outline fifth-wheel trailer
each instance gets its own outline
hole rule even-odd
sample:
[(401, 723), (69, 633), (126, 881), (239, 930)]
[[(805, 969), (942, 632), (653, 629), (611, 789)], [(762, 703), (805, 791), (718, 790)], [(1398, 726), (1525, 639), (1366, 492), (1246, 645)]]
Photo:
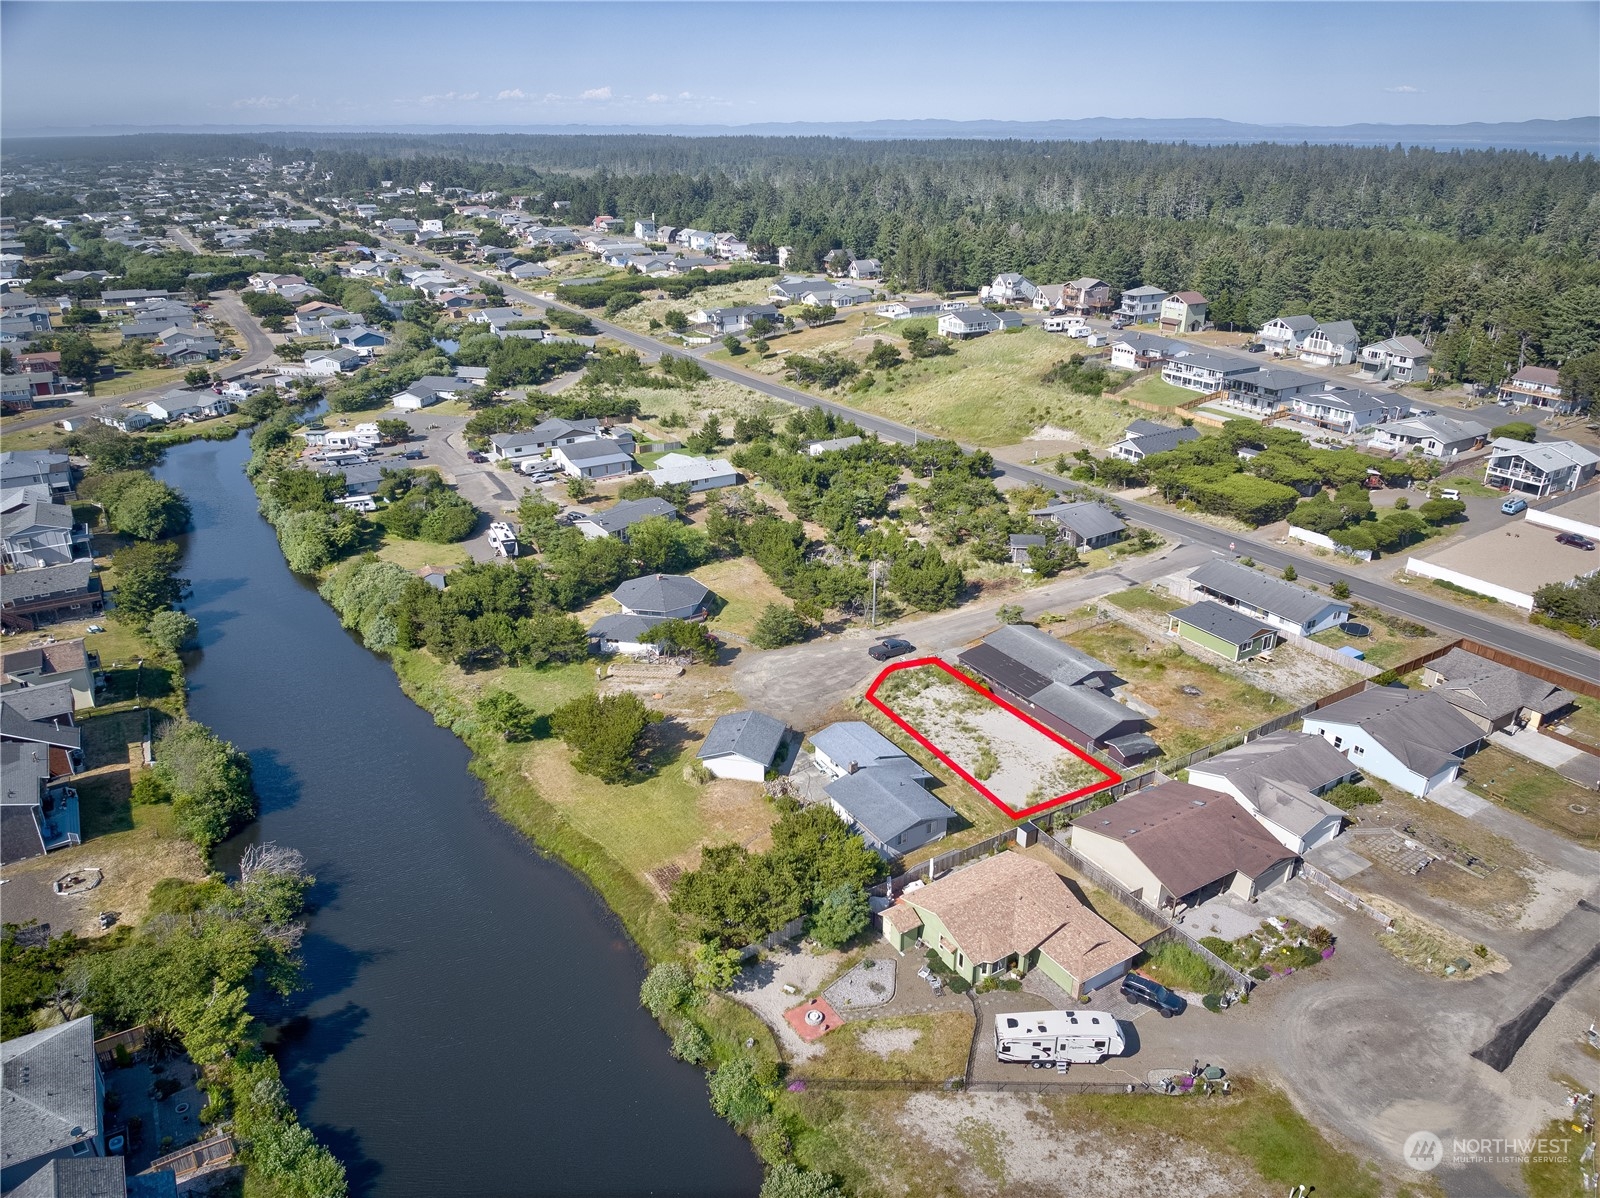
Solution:
[(997, 1013), (995, 1026), (997, 1057), (1000, 1062), (1041, 1063), (1049, 1062), (1096, 1063), (1107, 1057), (1120, 1055), (1125, 1050), (1125, 1041), (1117, 1020), (1107, 1013), (1087, 1010)]

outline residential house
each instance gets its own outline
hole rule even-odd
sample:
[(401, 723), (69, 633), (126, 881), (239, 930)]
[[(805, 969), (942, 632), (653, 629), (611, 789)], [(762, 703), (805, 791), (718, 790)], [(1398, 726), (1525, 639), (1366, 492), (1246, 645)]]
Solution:
[(1130, 764), (1159, 750), (1147, 733), (1148, 723), (1140, 713), (1113, 698), (1111, 692), (1119, 682), (1111, 667), (1030, 625), (1009, 625), (992, 632), (979, 644), (960, 653), (956, 663), (984, 677), (1001, 697), (1077, 744), (1100, 749), (1121, 764)]
[(1084, 277), (1072, 281), (1064, 285), (1060, 307), (1084, 317), (1106, 313), (1112, 306), (1110, 284), (1096, 278)]
[(32, 746), (43, 746), (52, 783), (67, 778), (84, 768), (81, 733), (74, 720), (74, 700), (70, 679), (0, 693), (0, 741)]
[(1152, 906), (1171, 910), (1194, 907), (1226, 893), (1247, 901), (1292, 876), (1297, 858), (1233, 798), (1195, 785), (1175, 781), (1142, 789), (1071, 822), (1071, 847)]
[(658, 617), (665, 619), (697, 619), (704, 615), (715, 596), (707, 588), (692, 577), (679, 575), (655, 574), (632, 579), (622, 583), (611, 593), (625, 614)]
[(633, 235), (635, 239), (644, 242), (648, 242), (656, 240), (658, 236), (658, 228), (655, 221), (641, 219), (635, 221), (633, 225)]
[(1343, 827), (1344, 813), (1321, 797), (1343, 783), (1360, 781), (1361, 775), (1343, 755), (1318, 736), (1284, 730), (1272, 733), (1189, 767), (1188, 784), (1232, 795), (1281, 844), (1299, 856), (1335, 837)]
[(676, 522), (681, 519), (675, 505), (657, 496), (642, 499), (622, 501), (603, 511), (585, 513), (573, 521), (573, 525), (588, 539), (611, 537), (626, 540), (631, 527), (651, 518), (666, 518)]
[(1020, 273), (1009, 272), (998, 275), (992, 283), (982, 291), (982, 298), (1001, 304), (1018, 304), (1031, 303), (1037, 291), (1037, 286)]
[(303, 362), (306, 373), (316, 376), (331, 377), (341, 373), (349, 373), (359, 369), (364, 359), (356, 349), (341, 347), (339, 348), (313, 351), (305, 355)]
[(142, 409), (128, 409), (108, 408), (93, 415), (96, 421), (124, 432), (134, 432), (153, 424), (155, 419)]
[(453, 376), (424, 376), (414, 382), (403, 392), (392, 399), (393, 407), (404, 410), (416, 410), (442, 400), (448, 401), (463, 397), (479, 385), (476, 381)]
[(1170, 384), (1205, 394), (1213, 394), (1226, 391), (1233, 377), (1249, 374), (1259, 369), (1256, 363), (1248, 358), (1209, 350), (1184, 347), (1167, 359), (1162, 366), (1161, 378)]
[(1337, 600), (1231, 561), (1213, 560), (1193, 569), (1188, 576), (1200, 594), (1293, 636), (1308, 637), (1348, 621), (1350, 612), (1350, 602)]
[(1140, 419), (1132, 422), (1125, 431), (1124, 438), (1113, 444), (1109, 451), (1111, 455), (1132, 462), (1142, 461), (1146, 457), (1171, 450), (1182, 444), (1201, 439), (1201, 431), (1191, 426), (1172, 427)]
[(1205, 326), (1209, 301), (1198, 292), (1182, 291), (1168, 296), (1162, 303), (1160, 310), (1160, 325), (1163, 332), (1193, 333), (1201, 331)]
[(1433, 352), (1419, 339), (1409, 336), (1398, 336), (1363, 347), (1360, 354), (1361, 376), (1363, 381), (1377, 382), (1386, 380), (1401, 384), (1426, 382), (1430, 375)]
[(1045, 534), (1008, 534), (1008, 551), (1011, 564), (1020, 566), (1024, 574), (1033, 573), (1031, 551), (1036, 548), (1043, 549), (1047, 546), (1049, 539)]
[(629, 474), (637, 467), (631, 455), (633, 444), (631, 440), (624, 442), (608, 436), (554, 446), (550, 452), (550, 458), (572, 477), (593, 478)]
[(598, 420), (590, 418), (570, 421), (551, 417), (526, 432), (491, 435), (488, 456), (495, 461), (506, 460), (517, 461), (529, 457), (546, 456), (553, 447), (598, 439), (605, 434)]
[(1289, 411), (1293, 397), (1325, 388), (1327, 380), (1293, 369), (1274, 365), (1229, 375), (1225, 381), (1227, 396), (1223, 402), (1226, 406), (1239, 409), (1259, 419)]
[(1159, 319), (1162, 305), (1168, 296), (1167, 292), (1158, 287), (1143, 285), (1122, 292), (1116, 314), (1137, 323), (1153, 322)]
[(3, 547), (4, 562), (11, 570), (21, 571), (65, 564), (91, 555), (89, 526), (75, 520), (70, 506), (58, 503), (45, 503), (34, 501), (0, 516), (0, 543)]
[(869, 258), (850, 261), (847, 272), (849, 278), (856, 280), (876, 280), (882, 277), (882, 267), (879, 260)]
[(1093, 549), (1105, 547), (1121, 539), (1126, 531), (1126, 524), (1102, 504), (1088, 501), (1066, 502), (1056, 501), (1043, 508), (1031, 510), (1030, 514), (1034, 519), (1051, 523), (1054, 527), (1056, 537), (1076, 549)]
[(1265, 322), (1258, 333), (1258, 339), (1273, 356), (1297, 356), (1306, 340), (1317, 329), (1319, 322), (1307, 313), (1289, 316), (1281, 316)]
[(873, 294), (870, 289), (846, 285), (829, 284), (824, 286), (815, 287), (803, 294), (801, 298), (802, 302), (809, 305), (821, 307), (826, 306), (838, 309), (850, 307), (870, 301)]
[(1422, 682), (1487, 734), (1517, 726), (1535, 730), (1574, 704), (1574, 694), (1547, 681), (1471, 653), (1458, 647), (1424, 666)]
[(973, 984), (1012, 973), (1025, 974), (1036, 970), (1076, 1000), (1119, 980), (1140, 954), (1140, 947), (1081, 902), (1065, 881), (1046, 863), (1015, 852), (1003, 852), (972, 863), (931, 884), (907, 893), (881, 916), (886, 940), (902, 954), (920, 941), (938, 953), (944, 964)]
[(103, 607), (103, 593), (91, 558), (70, 563), (0, 575), (0, 620), (6, 630), (29, 631), (63, 620), (81, 619), (99, 613)]
[[(102, 305), (107, 307), (119, 305), (132, 306), (146, 300), (164, 300), (170, 298), (171, 293), (164, 290), (136, 289), (102, 291), (100, 295)], [(256, 290), (266, 290), (266, 287), (255, 287), (257, 276), (251, 276), (250, 281), (252, 288)]]
[(1402, 417), (1411, 411), (1410, 403), (1393, 394), (1328, 383), (1319, 391), (1307, 391), (1296, 394), (1290, 399), (1290, 412), (1297, 419), (1314, 423), (1320, 427), (1348, 434)]
[(1032, 305), (1036, 310), (1053, 313), (1064, 309), (1063, 294), (1066, 288), (1066, 284), (1046, 284), (1037, 288), (1032, 300)]
[(10, 865), (82, 843), (78, 794), (72, 787), (52, 782), (53, 775), (48, 744), (7, 741), (0, 743), (0, 864)]
[(1115, 368), (1129, 370), (1143, 370), (1165, 362), (1181, 352), (1186, 352), (1188, 347), (1183, 343), (1153, 334), (1138, 332), (1118, 333), (1111, 347), (1110, 364)]
[(1430, 457), (1447, 460), (1482, 447), (1490, 431), (1488, 426), (1473, 421), (1435, 415), (1416, 418), (1383, 425), (1374, 430), (1372, 446), (1377, 449), (1405, 452), (1417, 450)]
[(1278, 643), (1278, 637), (1274, 629), (1263, 621), (1208, 600), (1204, 600), (1169, 614), (1169, 632), (1234, 662), (1238, 662), (1270, 650)]
[(105, 1087), (94, 1049), (93, 1016), (85, 1016), (0, 1043), (0, 1112), (7, 1132), (0, 1144), (0, 1189), (9, 1194), (57, 1159), (105, 1156), (103, 1109)]
[(1353, 322), (1347, 321), (1320, 323), (1303, 341), (1299, 354), (1300, 360), (1323, 368), (1347, 365), (1355, 360), (1359, 345), (1359, 337)]
[(93, 707), (95, 700), (95, 675), (100, 665), (97, 655), (86, 650), (86, 641), (82, 637), (64, 641), (49, 641), (43, 644), (9, 651), (0, 656), (0, 692), (21, 689), (25, 687), (67, 682), (71, 687), (75, 711)]
[(823, 787), (835, 812), (862, 835), (867, 844), (887, 859), (893, 859), (944, 836), (955, 813), (927, 791), (933, 777), (867, 723), (848, 720), (830, 726), (810, 735), (816, 767), (831, 780)]
[(650, 631), (668, 620), (663, 616), (645, 616), (628, 613), (614, 613), (598, 618), (587, 631), (588, 642), (594, 652), (607, 655), (617, 653), (631, 656), (655, 653), (657, 646), (648, 639)]
[(1587, 401), (1576, 399), (1565, 399), (1559, 371), (1553, 368), (1533, 366), (1525, 366), (1499, 387), (1498, 394), (1501, 401), (1517, 406), (1533, 406), (1562, 415), (1573, 414), (1587, 407)]
[(711, 333), (717, 336), (747, 331), (754, 320), (764, 318), (775, 326), (782, 324), (782, 318), (777, 308), (770, 304), (696, 310), (690, 316), (691, 323), (708, 326)]
[(727, 460), (667, 452), (647, 473), (657, 486), (674, 485), (688, 485), (691, 494), (739, 484), (740, 475)]
[(957, 339), (967, 339), (999, 331), (1004, 325), (998, 314), (981, 307), (943, 313), (938, 319), (937, 330), (940, 335)]
[(1324, 737), (1356, 767), (1420, 797), (1457, 778), (1462, 761), (1479, 746), (1486, 733), (1438, 692), (1397, 687), (1373, 687), (1313, 712), (1303, 721), (1303, 731)]
[(7, 450), (0, 453), (0, 487), (9, 488), (31, 485), (47, 486), (54, 492), (70, 492), (73, 486), (72, 469), (68, 455), (39, 450)]
[(696, 755), (696, 761), (717, 778), (762, 782), (775, 763), (787, 737), (788, 729), (782, 722), (761, 712), (747, 710), (721, 715), (713, 724)]
[(1570, 441), (1528, 443), (1507, 438), (1497, 438), (1492, 442), (1485, 474), (1486, 485), (1537, 498), (1576, 489), (1594, 478), (1600, 457), (1588, 449)]
[(891, 320), (900, 320), (926, 316), (937, 317), (942, 310), (938, 297), (910, 297), (879, 306), (874, 310), (876, 315)]

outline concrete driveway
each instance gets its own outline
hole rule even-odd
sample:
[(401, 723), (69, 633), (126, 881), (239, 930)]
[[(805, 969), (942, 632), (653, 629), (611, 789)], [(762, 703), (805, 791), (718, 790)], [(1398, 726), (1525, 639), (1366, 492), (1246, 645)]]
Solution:
[(1064, 577), (1034, 589), (940, 613), (904, 620), (871, 631), (860, 629), (772, 652), (742, 651), (734, 667), (734, 688), (754, 706), (801, 729), (816, 727), (836, 705), (864, 686), (883, 666), (866, 655), (866, 649), (876, 638), (891, 635), (908, 639), (916, 648), (916, 656), (935, 656), (969, 643), (997, 626), (995, 611), (1003, 602), (1020, 604), (1026, 616), (1079, 605), (1171, 572), (1188, 569), (1212, 556), (1208, 548), (1175, 544), (1147, 557), (1138, 557), (1095, 572)]

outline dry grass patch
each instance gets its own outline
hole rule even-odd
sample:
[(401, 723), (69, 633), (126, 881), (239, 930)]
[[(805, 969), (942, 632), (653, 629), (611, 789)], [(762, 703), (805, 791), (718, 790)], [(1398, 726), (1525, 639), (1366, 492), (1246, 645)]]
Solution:
[(385, 537), (377, 553), (380, 558), (414, 572), (426, 566), (437, 566), (447, 570), (467, 563), (471, 557), (463, 544), (442, 544)]
[(1462, 779), (1471, 790), (1581, 845), (1591, 848), (1600, 846), (1600, 799), (1573, 781), (1542, 765), (1512, 754), (1498, 746), (1488, 745), (1467, 759), (1462, 770)]
[[(1395, 924), (1390, 931), (1377, 933), (1378, 943), (1399, 960), (1418, 971), (1442, 978), (1465, 980), (1482, 974), (1504, 972), (1509, 966), (1508, 962), (1491, 950), (1416, 914), (1393, 900), (1371, 895), (1368, 901), (1393, 919)], [(1466, 968), (1459, 967), (1465, 961)]]
[(877, 1020), (848, 1022), (824, 1038), (825, 1051), (804, 1065), (806, 1077), (866, 1080), (941, 1082), (964, 1074), (975, 1022), (971, 1012), (954, 1011)]
[(745, 639), (749, 637), (768, 604), (787, 606), (791, 603), (752, 559), (741, 556), (717, 561), (692, 571), (692, 576), (709, 588), (722, 600), (723, 606), (709, 622), (713, 631)]

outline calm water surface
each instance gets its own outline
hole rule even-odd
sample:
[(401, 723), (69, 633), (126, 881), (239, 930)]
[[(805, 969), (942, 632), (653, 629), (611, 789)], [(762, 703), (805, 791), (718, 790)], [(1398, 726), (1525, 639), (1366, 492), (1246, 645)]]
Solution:
[(201, 647), (190, 673), (192, 714), (251, 755), (263, 817), (242, 839), (274, 841), (303, 850), (318, 880), (304, 951), (307, 987), (293, 1002), (299, 1030), (281, 1052), (285, 1080), (302, 1117), (348, 1164), (357, 1195), (752, 1195), (760, 1185), (760, 1166), (746, 1144), (709, 1111), (702, 1072), (670, 1059), (665, 1038), (635, 1001), (644, 966), (616, 920), (579, 878), (535, 853), (487, 808), (464, 746), (403, 696), (387, 662), (361, 647), (312, 588), (289, 572), (241, 470), (249, 445), (243, 437), (228, 443), (197, 442), (171, 450), (160, 475), (188, 496), (196, 518), (183, 570), (195, 588), (188, 608), (201, 624)]

